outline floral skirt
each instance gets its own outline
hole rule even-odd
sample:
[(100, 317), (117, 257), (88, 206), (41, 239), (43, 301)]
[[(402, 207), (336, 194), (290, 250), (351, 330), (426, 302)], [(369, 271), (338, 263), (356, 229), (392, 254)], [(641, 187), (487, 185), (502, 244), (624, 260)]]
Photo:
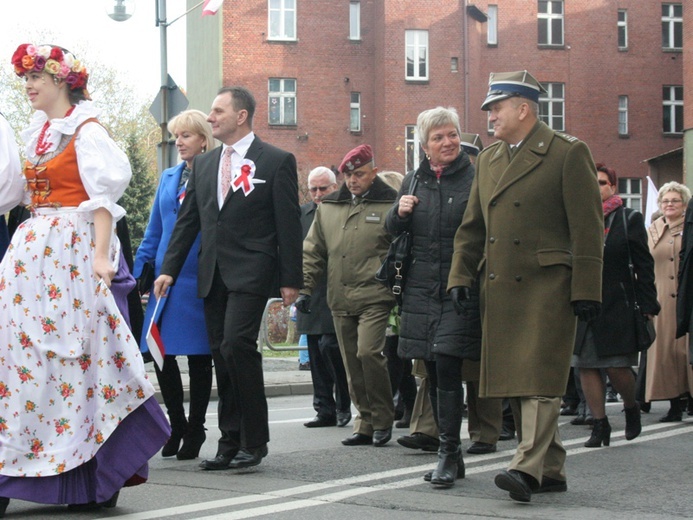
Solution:
[[(96, 280), (92, 273), (94, 242), (91, 213), (65, 210), (54, 210), (41, 213), (24, 222), (16, 232), (0, 267), (0, 495), (52, 503), (80, 503), (81, 499), (105, 501), (137, 472), (146, 472), (146, 462), (168, 438), (168, 426), (162, 411), (152, 398), (154, 390), (147, 377), (138, 347), (110, 290)], [(116, 268), (120, 252), (115, 233), (109, 252)], [(36, 483), (54, 481), (52, 492), (42, 493)], [(32, 490), (26, 496), (17, 491), (25, 487)], [(147, 435), (137, 442), (132, 440), (141, 433)]]

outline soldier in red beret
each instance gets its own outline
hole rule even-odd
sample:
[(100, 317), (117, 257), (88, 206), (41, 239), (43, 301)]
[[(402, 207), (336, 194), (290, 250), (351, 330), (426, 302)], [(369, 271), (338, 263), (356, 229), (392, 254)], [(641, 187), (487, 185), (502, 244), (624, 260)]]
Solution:
[(296, 308), (301, 312), (309, 312), (311, 294), (325, 274), (327, 281), (327, 297), (346, 370), (351, 398), (358, 412), (352, 436), (341, 441), (346, 446), (363, 445), (383, 446), (391, 439), (394, 410), (386, 359), (382, 354), (385, 344), (385, 332), (390, 312), (396, 302), (389, 288), (375, 280), (375, 274), (388, 250), (391, 238), (384, 227), (385, 216), (398, 194), (378, 177), (371, 146), (364, 144), (353, 149), (344, 158), (339, 168), (346, 180), (340, 189), (324, 197), (315, 214), (313, 223), (303, 245), (304, 286), (296, 303)]

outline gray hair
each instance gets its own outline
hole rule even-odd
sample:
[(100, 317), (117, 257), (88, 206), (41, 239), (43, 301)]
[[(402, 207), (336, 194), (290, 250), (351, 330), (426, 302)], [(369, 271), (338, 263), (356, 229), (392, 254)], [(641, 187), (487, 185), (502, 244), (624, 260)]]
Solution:
[(445, 108), (439, 105), (438, 107), (421, 112), (417, 119), (417, 132), (421, 143), (426, 145), (431, 130), (450, 124), (454, 125), (459, 135), (461, 133), (459, 119), (456, 109), (452, 107)]
[(307, 181), (310, 185), (310, 181), (316, 177), (324, 175), (328, 177), (330, 184), (336, 184), (336, 177), (334, 172), (329, 168), (323, 166), (319, 166), (310, 171), (308, 175)]
[(658, 204), (662, 201), (664, 195), (669, 192), (673, 191), (677, 193), (681, 196), (683, 201), (683, 205), (686, 206), (691, 198), (691, 193), (690, 189), (686, 186), (680, 183), (673, 181), (666, 183), (659, 189), (658, 196), (657, 200)]

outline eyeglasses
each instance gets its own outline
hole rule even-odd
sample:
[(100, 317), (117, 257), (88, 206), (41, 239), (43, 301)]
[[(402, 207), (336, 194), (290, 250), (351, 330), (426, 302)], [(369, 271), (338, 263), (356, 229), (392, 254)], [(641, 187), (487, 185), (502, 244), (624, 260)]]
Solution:
[(599, 180), (598, 182), (600, 186), (605, 186), (611, 184), (608, 181), (604, 180)]
[(323, 192), (327, 191), (332, 185), (333, 184), (326, 186), (320, 186), (310, 187), (309, 190), (312, 193), (314, 193), (318, 191)]
[(662, 205), (665, 206), (670, 204), (675, 205), (679, 204), (683, 202), (682, 199), (663, 199), (661, 202)]

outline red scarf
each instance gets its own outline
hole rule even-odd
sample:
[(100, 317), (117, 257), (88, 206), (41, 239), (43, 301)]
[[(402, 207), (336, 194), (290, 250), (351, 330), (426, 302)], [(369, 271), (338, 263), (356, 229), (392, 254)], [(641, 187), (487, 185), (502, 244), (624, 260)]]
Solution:
[[(621, 197), (617, 195), (613, 195), (607, 199), (602, 202), (604, 218), (613, 212), (622, 206), (623, 206), (623, 201)], [(604, 232), (607, 237), (610, 228), (605, 228)]]

